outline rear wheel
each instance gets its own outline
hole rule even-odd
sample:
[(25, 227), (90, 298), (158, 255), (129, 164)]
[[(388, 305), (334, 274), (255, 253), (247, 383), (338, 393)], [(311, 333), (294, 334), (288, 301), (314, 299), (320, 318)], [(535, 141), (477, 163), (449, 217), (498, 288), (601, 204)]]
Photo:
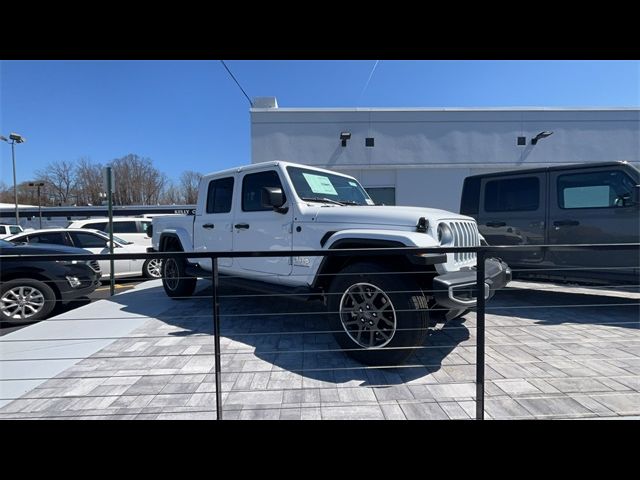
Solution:
[(185, 260), (180, 258), (172, 257), (165, 259), (162, 263), (162, 281), (165, 292), (168, 296), (176, 299), (188, 297), (192, 295), (195, 289), (197, 279), (186, 275), (185, 268)]
[(410, 275), (386, 273), (392, 270), (383, 265), (366, 262), (358, 262), (346, 267), (333, 280), (330, 288), (328, 305), (331, 329), (337, 341), (349, 356), (365, 364), (383, 366), (392, 366), (404, 362), (424, 341), (427, 332), (429, 320), (427, 301), (417, 283)]
[(23, 323), (41, 320), (47, 317), (53, 310), (56, 304), (56, 297), (54, 292), (49, 286), (42, 282), (34, 279), (16, 279), (2, 283), (0, 290), (0, 319), (7, 322), (16, 323)]

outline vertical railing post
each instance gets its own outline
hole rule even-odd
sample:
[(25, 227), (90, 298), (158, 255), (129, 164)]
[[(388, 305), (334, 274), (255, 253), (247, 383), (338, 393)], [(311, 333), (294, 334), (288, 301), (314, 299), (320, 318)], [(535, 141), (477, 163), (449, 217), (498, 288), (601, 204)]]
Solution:
[(477, 253), (476, 302), (476, 401), (476, 420), (484, 420), (484, 399), (485, 355), (485, 298), (484, 294), (485, 280), (485, 251), (481, 246)]
[(219, 305), (217, 292), (218, 284), (218, 258), (214, 257), (212, 260), (212, 298), (213, 320), (214, 346), (215, 372), (216, 396), (216, 420), (222, 420), (221, 378), (221, 358), (220, 335)]

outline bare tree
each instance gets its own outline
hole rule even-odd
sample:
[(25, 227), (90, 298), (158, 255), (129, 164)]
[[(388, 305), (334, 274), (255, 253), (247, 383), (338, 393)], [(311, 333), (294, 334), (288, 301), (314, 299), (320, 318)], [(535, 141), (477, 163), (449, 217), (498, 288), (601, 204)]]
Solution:
[(76, 168), (72, 161), (64, 160), (48, 164), (46, 168), (35, 172), (38, 177), (48, 184), (52, 193), (56, 198), (55, 203), (63, 205), (67, 203), (74, 197), (74, 203), (78, 202), (74, 190), (76, 182)]
[(201, 179), (203, 175), (201, 173), (189, 170), (183, 172), (180, 178), (180, 185), (182, 193), (184, 204), (193, 204), (197, 203), (197, 197), (199, 184)]
[(114, 172), (115, 182), (115, 203), (122, 205), (131, 205), (135, 204), (144, 205), (152, 205), (158, 203), (166, 182), (166, 176), (153, 166), (151, 159), (140, 157), (134, 154), (130, 154), (110, 162)]
[(165, 188), (160, 199), (160, 203), (163, 204), (174, 205), (183, 203), (183, 196), (181, 190), (172, 182), (168, 182), (165, 186)]
[(101, 195), (104, 189), (102, 172), (103, 166), (99, 163), (92, 163), (88, 157), (82, 157), (77, 161), (76, 170), (76, 193), (78, 196), (78, 205), (100, 205), (102, 200)]

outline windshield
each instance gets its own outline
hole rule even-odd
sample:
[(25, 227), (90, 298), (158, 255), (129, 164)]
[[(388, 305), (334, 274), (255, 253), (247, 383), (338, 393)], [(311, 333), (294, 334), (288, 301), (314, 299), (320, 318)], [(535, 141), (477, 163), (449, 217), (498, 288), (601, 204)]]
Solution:
[[(124, 245), (128, 245), (133, 244), (133, 242), (122, 239), (114, 235), (113, 236), (114, 242)], [(108, 240), (109, 237), (108, 234), (104, 233), (101, 236)]]
[(375, 205), (363, 188), (355, 179), (313, 170), (289, 166), (287, 170), (297, 194), (302, 200), (315, 201), (326, 203), (344, 205)]

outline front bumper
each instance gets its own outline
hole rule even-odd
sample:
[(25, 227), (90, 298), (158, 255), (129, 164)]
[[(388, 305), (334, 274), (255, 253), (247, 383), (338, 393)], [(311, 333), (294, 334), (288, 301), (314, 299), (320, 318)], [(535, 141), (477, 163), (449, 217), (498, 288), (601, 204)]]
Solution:
[[(433, 279), (433, 295), (438, 305), (452, 309), (468, 308), (475, 307), (476, 303), (476, 267), (471, 268), (438, 276)], [(512, 276), (511, 271), (507, 264), (496, 258), (485, 259), (485, 276), (484, 293), (485, 299), (490, 299), (495, 293), (495, 291), (507, 285), (511, 280)]]

